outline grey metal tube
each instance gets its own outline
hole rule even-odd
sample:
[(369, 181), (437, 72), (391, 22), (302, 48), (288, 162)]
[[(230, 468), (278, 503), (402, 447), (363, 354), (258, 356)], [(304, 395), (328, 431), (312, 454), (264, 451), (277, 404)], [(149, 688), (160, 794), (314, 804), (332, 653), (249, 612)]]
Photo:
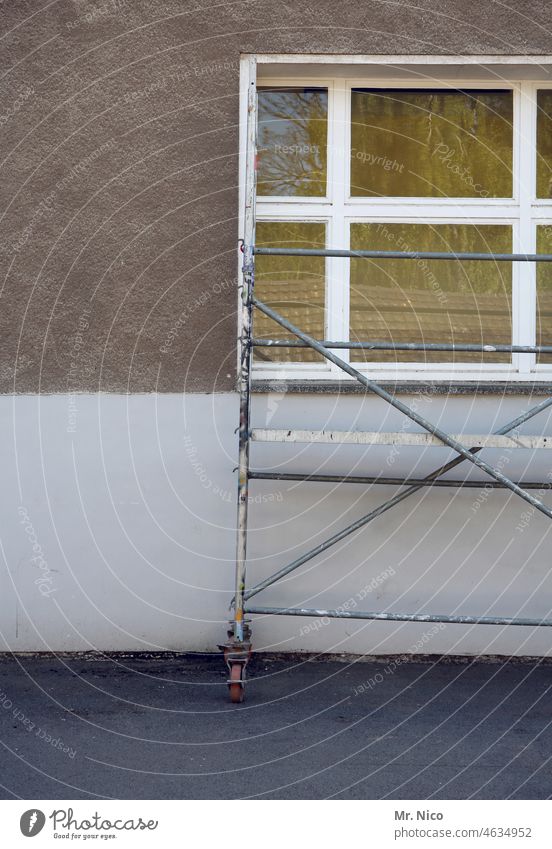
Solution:
[[(306, 474), (260, 472), (250, 471), (248, 478), (258, 480), (270, 480), (300, 482), (361, 484), (365, 485), (374, 484), (393, 486), (430, 486), (460, 488), (480, 488), (505, 489), (504, 485), (496, 481), (438, 480), (414, 479), (407, 479), (367, 476)], [(530, 482), (522, 481), (517, 484), (525, 489), (552, 489), (552, 482)]]
[(530, 627), (552, 627), (552, 619), (517, 618), (513, 617), (487, 616), (471, 616), (436, 614), (411, 614), (338, 610), (334, 609), (283, 608), (247, 605), (246, 614), (257, 614), (346, 619), (358, 619), (434, 623), (486, 625), (510, 625)]
[(251, 394), (251, 347), (249, 343), (249, 337), (252, 320), (251, 294), (253, 290), (254, 278), (254, 269), (251, 255), (245, 253), (244, 260), (241, 314), (242, 318), (242, 335), (240, 339), (240, 359), (239, 382), (240, 414), (238, 432), (239, 447), (237, 509), (236, 567), (234, 605), (234, 636), (239, 640), (244, 640), (243, 620), (244, 616), (243, 607), (244, 600), (247, 547), (247, 526), (250, 438)]
[(495, 435), (505, 435), (523, 424), (552, 405), (552, 396), (544, 399), (533, 407), (521, 414), (513, 420), (505, 425), (501, 428), (495, 431)]
[[(441, 351), (487, 353), (531, 353), (552, 354), (552, 346), (527, 346), (499, 344), (495, 345), (489, 345), (462, 343), (455, 344), (449, 343), (398, 343), (378, 341), (369, 342), (331, 341), (325, 340), (318, 343), (324, 347), (334, 349), (408, 351)], [(294, 340), (276, 340), (261, 338), (251, 340), (252, 347), (299, 348), (307, 348), (311, 346), (305, 342)]]
[(462, 260), (508, 262), (552, 262), (552, 254), (474, 253), (434, 252), (362, 250), (324, 249), (285, 248), (253, 247), (253, 252), (257, 255), (284, 256), (361, 258), (376, 259), (441, 260)]
[(251, 60), (249, 67), (247, 140), (246, 177), (247, 189), (245, 201), (244, 230), (245, 239), (241, 299), (241, 321), (239, 381), (240, 416), (238, 429), (239, 449), (237, 499), (237, 522), (236, 553), (233, 637), (241, 643), (244, 639), (244, 599), (246, 572), (249, 469), (251, 400), (251, 376), (252, 350), (250, 342), (252, 334), (253, 310), (252, 296), (254, 287), (254, 258), (252, 246), (255, 240), (256, 154), (256, 67), (255, 60)]
[(424, 429), (435, 436), (448, 446), (511, 490), (546, 516), (552, 519), (552, 511), (541, 502), (522, 489), (500, 472), (473, 454), (470, 450), (395, 397), (340, 358), (324, 347), (318, 342), (295, 326), (281, 315), (253, 296), (252, 300), (255, 306), (286, 329), (296, 335), (324, 357), (354, 378), (368, 389), (386, 401)]

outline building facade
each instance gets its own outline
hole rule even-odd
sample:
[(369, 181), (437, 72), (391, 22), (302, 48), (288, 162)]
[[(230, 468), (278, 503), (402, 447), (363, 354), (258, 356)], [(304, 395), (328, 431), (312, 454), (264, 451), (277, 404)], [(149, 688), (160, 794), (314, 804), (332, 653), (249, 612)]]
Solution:
[[(236, 390), (240, 253), (243, 222), (247, 61), (256, 56), (260, 97), (258, 243), (386, 249), (552, 253), (550, 183), (552, 160), (552, 41), (544, 2), (468, 3), (319, 2), (298, 7), (260, 0), (218, 4), (119, 2), (88, 4), (76, 1), (2, 7), (2, 104), (0, 411), (3, 479), (0, 634), (5, 650), (214, 650), (224, 639), (234, 578), (238, 401)], [(488, 487), (482, 475), (480, 488), (426, 489), (270, 590), (262, 598), (267, 604), (550, 617), (549, 520), (511, 494)], [(454, 341), (551, 345), (552, 339), (551, 277), (545, 268), (499, 263), (393, 265), (265, 258), (258, 266), (258, 293), (318, 338)], [(352, 353), (350, 360), (450, 433), (490, 433), (545, 396), (552, 376), (550, 355), (524, 354), (456, 357)], [(255, 622), (255, 649), (374, 653), (549, 654), (548, 629), (258, 618)], [(309, 352), (260, 350), (254, 366), (253, 418), (257, 426), (411, 431), (400, 414), (355, 387)], [(271, 481), (250, 486), (249, 571), (256, 581), (372, 508), (394, 492), (388, 487), (311, 486)], [(255, 445), (257, 468), (421, 478), (452, 455), (441, 448)], [(488, 460), (514, 480), (550, 480), (547, 451), (492, 450)], [(546, 412), (525, 426), (523, 433), (550, 433)], [(255, 333), (282, 336), (262, 318)]]

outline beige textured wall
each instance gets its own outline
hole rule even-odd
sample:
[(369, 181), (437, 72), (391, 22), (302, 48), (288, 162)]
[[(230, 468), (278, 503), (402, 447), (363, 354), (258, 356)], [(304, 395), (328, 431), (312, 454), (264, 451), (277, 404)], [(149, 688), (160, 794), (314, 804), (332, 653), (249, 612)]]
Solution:
[(233, 387), (235, 379), (235, 253), (238, 206), (238, 72), (240, 52), (444, 53), (533, 54), (552, 53), (548, 3), (450, 2), (393, 2), (321, 0), (298, 4), (261, 0), (235, 2), (116, 0), (105, 2), (7, 0), (1, 4), (0, 167), (0, 392), (118, 391), (223, 391)]

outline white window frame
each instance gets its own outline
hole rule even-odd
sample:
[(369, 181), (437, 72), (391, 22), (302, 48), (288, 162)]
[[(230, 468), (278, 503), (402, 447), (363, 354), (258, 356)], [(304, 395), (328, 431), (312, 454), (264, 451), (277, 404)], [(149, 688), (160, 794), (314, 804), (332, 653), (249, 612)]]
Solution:
[[(432, 76), (418, 78), (370, 76), (367, 68), (354, 75), (329, 76), (324, 66), (325, 62), (360, 65), (362, 57), (256, 57), (259, 62), (297, 62), (297, 73), (292, 76), (262, 76), (257, 86), (315, 86), (328, 88), (328, 189), (326, 198), (256, 197), (256, 221), (298, 221), (326, 223), (327, 247), (348, 249), (350, 224), (355, 222), (386, 223), (461, 223), (510, 225), (512, 229), (512, 252), (531, 253), (536, 252), (536, 224), (552, 224), (552, 199), (536, 199), (536, 155), (522, 155), (523, 151), (536, 151), (536, 93), (538, 89), (552, 88), (552, 82), (468, 76), (440, 81)], [(513, 96), (513, 198), (351, 198), (348, 194), (350, 179), (350, 109), (352, 88), (434, 88), (440, 85), (455, 89), (512, 89)], [(534, 354), (513, 355), (511, 363), (355, 363), (356, 368), (379, 380), (404, 382), (435, 381), (461, 383), (478, 381), (523, 382), (552, 380), (552, 364), (537, 365)], [(536, 324), (536, 279), (534, 263), (512, 263), (512, 344), (535, 344)], [(349, 337), (349, 259), (326, 258), (326, 338), (346, 341)], [(311, 380), (342, 381), (354, 380), (332, 364), (326, 363), (254, 363), (254, 379), (297, 381)], [(491, 64), (497, 57), (427, 57), (367, 57), (366, 64), (446, 64)], [(248, 81), (247, 56), (242, 61), (240, 140), (240, 211), (244, 194), (246, 100)], [(504, 57), (504, 64), (537, 64), (521, 57)], [(300, 65), (309, 60), (309, 74), (303, 75)], [(350, 352), (339, 349), (338, 355), (347, 361)], [(320, 67), (320, 74), (312, 73), (312, 61)], [(278, 338), (278, 328), (275, 324), (273, 338)], [(542, 62), (552, 57), (540, 57)]]

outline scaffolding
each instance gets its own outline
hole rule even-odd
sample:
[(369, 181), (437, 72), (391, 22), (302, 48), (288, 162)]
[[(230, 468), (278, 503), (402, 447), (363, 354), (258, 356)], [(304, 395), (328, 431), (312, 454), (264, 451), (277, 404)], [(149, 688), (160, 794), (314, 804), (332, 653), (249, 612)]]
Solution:
[[(281, 248), (255, 246), (256, 140), (257, 117), (255, 63), (250, 62), (248, 91), (244, 234), (239, 349), (239, 390), (240, 400), (237, 528), (235, 592), (231, 605), (233, 612), (227, 641), (222, 647), (229, 672), (228, 684), (232, 702), (243, 702), (246, 679), (246, 667), (252, 652), (249, 614), (477, 625), (552, 627), (552, 619), (368, 611), (290, 607), (270, 607), (249, 603), (253, 597), (425, 487), (481, 487), (481, 481), (441, 478), (466, 460), (492, 479), (486, 486), (510, 490), (548, 518), (552, 518), (552, 510), (529, 490), (551, 490), (550, 481), (513, 481), (478, 455), (485, 448), (552, 449), (552, 439), (544, 436), (518, 434), (519, 427), (552, 405), (552, 397), (547, 397), (491, 434), (448, 434), (335, 353), (341, 349), (396, 351), (543, 354), (552, 354), (552, 346), (536, 345), (364, 342), (316, 340), (254, 295), (255, 257), (261, 255), (328, 257), (377, 259), (518, 262), (552, 262), (552, 254), (512, 254)], [(253, 350), (258, 347), (307, 348), (313, 350), (419, 426), (420, 433), (273, 429), (251, 428), (251, 371)], [(398, 493), (260, 582), (248, 588), (246, 584), (249, 484), (250, 480), (266, 480), (394, 485), (402, 488)], [(458, 455), (423, 478), (395, 478), (376, 476), (301, 474), (256, 471), (250, 468), (250, 444), (254, 442), (293, 442), (370, 445), (448, 446)], [(253, 310), (258, 310), (294, 337), (290, 340), (255, 338), (253, 334)]]

